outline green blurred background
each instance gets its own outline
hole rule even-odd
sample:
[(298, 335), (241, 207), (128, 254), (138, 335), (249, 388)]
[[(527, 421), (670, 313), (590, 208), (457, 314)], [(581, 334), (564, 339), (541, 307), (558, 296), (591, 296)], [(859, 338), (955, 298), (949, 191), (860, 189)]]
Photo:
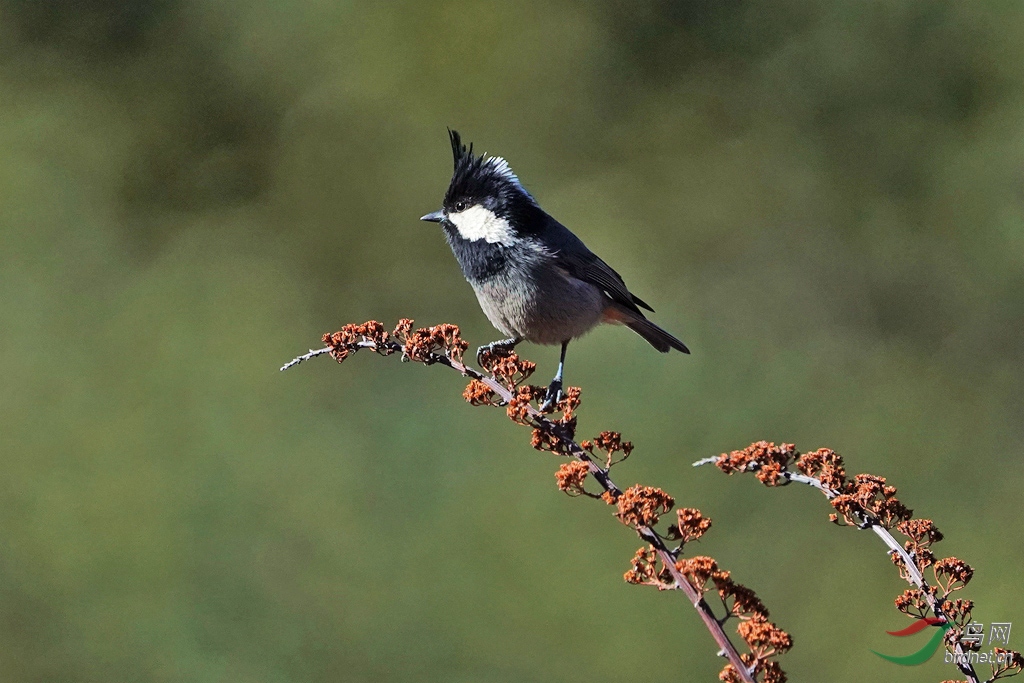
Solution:
[[(610, 261), (695, 353), (661, 357), (624, 329), (603, 328), (572, 346), (567, 379), (584, 387), (581, 434), (620, 429), (638, 448), (615, 478), (660, 486), (714, 519), (714, 529), (692, 551), (713, 556), (759, 593), (797, 645), (782, 661), (794, 681), (937, 681), (957, 674), (938, 657), (918, 668), (896, 668), (868, 652), (911, 653), (925, 641), (883, 635), (907, 624), (891, 601), (904, 587), (874, 536), (830, 526), (826, 502), (808, 489), (765, 490), (755, 480), (690, 468), (691, 461), (764, 438), (843, 452), (851, 469), (889, 476), (907, 504), (947, 533), (937, 550), (974, 564), (978, 621), (1020, 621), (1010, 645), (1024, 645), (1022, 445), (1024, 426), (1024, 6), (1011, 2), (652, 1), (575, 3), (9, 0), (0, 2), (0, 410), (0, 681), (712, 681), (720, 666), (712, 641), (682, 598), (621, 582), (638, 541), (597, 502), (569, 499), (554, 489), (555, 459), (529, 450), (528, 435), (498, 412), (464, 405), (459, 376), (361, 355), (338, 367), (323, 359), (281, 374), (276, 368), (346, 322), (413, 316), (419, 323), (457, 322), (473, 345), (496, 339), (437, 229), (416, 219), (439, 206), (451, 165), (445, 125), (510, 162), (544, 206)], [(558, 350), (526, 346), (547, 378)]]

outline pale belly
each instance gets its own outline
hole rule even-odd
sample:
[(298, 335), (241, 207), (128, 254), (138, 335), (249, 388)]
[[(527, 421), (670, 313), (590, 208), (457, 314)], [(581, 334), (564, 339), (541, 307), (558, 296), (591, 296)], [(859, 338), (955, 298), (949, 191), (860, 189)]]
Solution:
[(608, 301), (602, 292), (592, 285), (568, 276), (553, 268), (542, 278), (534, 279), (497, 277), (473, 287), (483, 311), (493, 325), (501, 332), (511, 337), (521, 337), (533, 343), (554, 345), (581, 336), (599, 324)]

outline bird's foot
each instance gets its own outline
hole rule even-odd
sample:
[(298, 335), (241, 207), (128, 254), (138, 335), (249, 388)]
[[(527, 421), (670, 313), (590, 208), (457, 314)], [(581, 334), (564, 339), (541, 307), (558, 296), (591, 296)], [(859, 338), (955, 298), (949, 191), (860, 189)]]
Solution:
[(563, 399), (562, 386), (562, 380), (559, 378), (555, 378), (548, 387), (544, 401), (539, 407), (539, 412), (546, 413), (552, 411), (557, 403)]
[(520, 339), (514, 338), (509, 338), (492, 342), (483, 346), (479, 347), (476, 353), (476, 360), (478, 366), (484, 367), (484, 356), (489, 353), (491, 354), (499, 350), (507, 352), (511, 351), (519, 343)]

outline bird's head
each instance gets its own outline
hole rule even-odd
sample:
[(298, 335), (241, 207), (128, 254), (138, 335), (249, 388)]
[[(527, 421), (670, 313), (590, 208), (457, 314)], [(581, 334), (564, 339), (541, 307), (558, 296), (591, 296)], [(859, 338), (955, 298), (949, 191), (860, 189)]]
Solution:
[(440, 223), (448, 230), (469, 241), (484, 240), (491, 243), (509, 244), (522, 234), (529, 233), (543, 214), (530, 194), (525, 190), (505, 159), (486, 155), (474, 156), (471, 143), (468, 147), (462, 143), (459, 132), (449, 130), (454, 160), (454, 172), (441, 209), (424, 216), (420, 220)]

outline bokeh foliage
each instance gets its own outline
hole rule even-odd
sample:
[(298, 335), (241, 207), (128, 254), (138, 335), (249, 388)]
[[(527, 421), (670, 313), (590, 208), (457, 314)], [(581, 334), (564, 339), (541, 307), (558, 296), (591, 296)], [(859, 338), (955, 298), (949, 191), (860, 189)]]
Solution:
[[(279, 365), (345, 322), (413, 316), (422, 323), (457, 322), (476, 344), (495, 338), (435, 227), (415, 220), (439, 203), (451, 167), (444, 126), (507, 158), (542, 204), (615, 266), (695, 354), (660, 357), (625, 330), (602, 329), (571, 347), (567, 379), (584, 387), (581, 434), (617, 428), (638, 447), (616, 478), (658, 485), (716, 521), (700, 546), (758, 592), (797, 645), (782, 661), (795, 681), (939, 680), (955, 673), (937, 661), (901, 670), (869, 653), (913, 648), (882, 633), (905, 625), (890, 601), (903, 586), (874, 538), (829, 527), (824, 503), (809, 490), (773, 490), (688, 467), (691, 461), (764, 438), (841, 451), (853, 470), (888, 475), (919, 515), (933, 518), (948, 537), (937, 550), (971, 561), (980, 622), (1024, 620), (1020, 583), (1024, 414), (1024, 7), (1008, 2), (657, 1), (580, 3), (6, 0), (0, 3), (0, 357), (3, 475), (0, 479), (0, 681), (549, 681), (712, 680), (719, 667), (710, 639), (683, 601), (621, 582), (637, 544), (603, 506), (558, 495), (551, 475), (557, 463), (529, 450), (524, 435), (496, 414), (463, 405), (455, 377), (370, 357), (276, 373)], [(553, 371), (556, 350), (526, 347), (525, 354)]]

